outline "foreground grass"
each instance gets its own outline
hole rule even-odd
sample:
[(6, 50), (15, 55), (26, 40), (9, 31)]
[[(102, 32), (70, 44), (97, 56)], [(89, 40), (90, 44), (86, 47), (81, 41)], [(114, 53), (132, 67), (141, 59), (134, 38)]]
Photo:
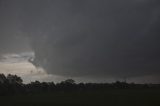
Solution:
[(160, 106), (160, 90), (158, 89), (115, 89), (113, 90), (109, 89), (111, 90), (101, 91), (82, 91), (76, 92), (78, 91), (66, 92), (55, 92), (41, 93), (33, 94), (21, 95), (5, 96), (1, 96), (0, 99), (0, 106)]

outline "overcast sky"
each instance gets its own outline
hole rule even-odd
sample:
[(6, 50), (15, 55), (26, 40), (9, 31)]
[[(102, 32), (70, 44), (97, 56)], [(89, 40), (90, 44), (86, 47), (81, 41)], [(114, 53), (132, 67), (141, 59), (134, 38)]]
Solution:
[[(124, 78), (140, 80), (146, 82), (160, 82), (160, 34), (159, 28), (160, 28), (160, 0), (0, 0), (0, 61), (6, 64), (3, 57), (8, 56), (7, 64), (10, 64), (9, 60), (18, 62), (24, 59), (17, 57), (26, 53), (32, 53), (35, 55), (31, 55), (24, 61), (31, 66), (27, 67), (40, 67), (43, 69), (43, 73), (49, 75), (60, 76), (64, 78), (79, 78), (84, 79), (103, 80), (122, 79)], [(25, 67), (17, 65), (17, 67), (23, 67), (26, 71)], [(13, 59), (15, 56), (19, 61)], [(13, 55), (13, 54), (19, 55), (17, 56)], [(0, 66), (4, 66), (1, 63)]]

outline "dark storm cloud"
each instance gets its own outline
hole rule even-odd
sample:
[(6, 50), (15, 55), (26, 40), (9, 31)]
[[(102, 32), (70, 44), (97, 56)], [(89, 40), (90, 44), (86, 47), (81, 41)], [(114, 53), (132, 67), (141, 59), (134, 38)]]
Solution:
[(19, 29), (19, 28), (21, 24), (19, 22), (18, 14), (19, 8), (17, 8), (16, 3), (13, 1), (4, 0), (0, 0), (0, 55), (6, 53), (15, 53), (24, 51), (28, 51), (29, 49), (28, 38), (23, 35)]
[(13, 20), (19, 23), (18, 29), (30, 38), (32, 43), (32, 47), (35, 53), (35, 59), (33, 63), (46, 69), (48, 73), (51, 73), (59, 75), (74, 76), (92, 76), (90, 77), (99, 76), (101, 77), (110, 76), (122, 77), (127, 76), (138, 76), (152, 74), (160, 74), (159, 69), (160, 71), (160, 55), (159, 31), (160, 23), (160, 2), (157, 0), (81, 0), (77, 1), (73, 0), (28, 0), (24, 1), (20, 0), (19, 1), (15, 1), (13, 5), (17, 7), (13, 12), (17, 11), (18, 16)]

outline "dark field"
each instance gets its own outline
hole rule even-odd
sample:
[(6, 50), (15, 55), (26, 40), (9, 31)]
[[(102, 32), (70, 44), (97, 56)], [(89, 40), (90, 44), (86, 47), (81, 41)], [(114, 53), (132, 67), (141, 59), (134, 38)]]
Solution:
[(112, 89), (114, 90), (108, 89), (110, 90), (100, 91), (76, 91), (56, 92), (41, 93), (33, 94), (26, 94), (7, 96), (1, 96), (0, 99), (1, 103), (0, 106), (160, 106), (160, 90), (158, 89)]

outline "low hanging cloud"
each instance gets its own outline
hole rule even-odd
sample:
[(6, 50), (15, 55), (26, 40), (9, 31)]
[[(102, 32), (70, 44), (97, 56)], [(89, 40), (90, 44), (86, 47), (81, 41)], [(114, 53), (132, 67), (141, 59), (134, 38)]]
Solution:
[(48, 73), (65, 76), (78, 76), (101, 77), (111, 76), (118, 77), (122, 77), (126, 76), (129, 77), (153, 74), (160, 74), (159, 69), (160, 71), (160, 55), (159, 31), (160, 23), (160, 2), (157, 0), (99, 0), (83, 0), (79, 1), (69, 0), (60, 0), (62, 1), (54, 0), (38, 0), (30, 1), (32, 0), (25, 1), (17, 0), (12, 4), (16, 9), (11, 11), (17, 11), (17, 15), (11, 15), (15, 17), (14, 20), (19, 27), (18, 28), (19, 32), (30, 38), (31, 47), (35, 53), (35, 58), (32, 63), (37, 66), (43, 67)]

